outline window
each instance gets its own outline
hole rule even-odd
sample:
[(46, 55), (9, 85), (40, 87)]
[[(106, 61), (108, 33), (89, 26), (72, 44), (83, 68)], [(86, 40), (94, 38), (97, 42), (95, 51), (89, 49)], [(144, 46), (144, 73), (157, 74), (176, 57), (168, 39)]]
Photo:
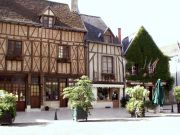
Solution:
[(39, 82), (40, 82), (38, 77), (32, 77), (31, 80), (31, 84), (32, 82), (31, 87), (31, 96), (36, 97), (36, 96), (39, 97), (40, 95), (40, 89)]
[(98, 100), (109, 100), (110, 99), (110, 95), (109, 97), (110, 94), (110, 92), (109, 88), (98, 88), (97, 91)]
[(59, 95), (58, 84), (58, 80), (55, 78), (48, 78), (46, 81), (45, 86), (46, 96), (46, 100), (49, 101), (54, 101), (59, 100)]
[(131, 74), (134, 75), (138, 75), (138, 71), (139, 67), (138, 64), (134, 64), (136, 65), (132, 65), (131, 70)]
[(69, 46), (58, 46), (58, 60), (61, 61), (65, 61), (63, 62), (67, 61), (66, 62), (70, 59), (70, 52), (69, 54), (70, 50)]
[(114, 88), (104, 88), (100, 87), (98, 88), (97, 89), (97, 97), (98, 99), (96, 100), (103, 101), (114, 100), (118, 100), (119, 99), (119, 95), (118, 91), (119, 93), (118, 89)]
[(55, 23), (55, 14), (54, 13), (49, 6), (44, 10), (44, 11), (40, 19), (40, 20), (43, 25), (43, 26), (48, 27), (53, 27), (53, 26)]
[(8, 40), (8, 45), (7, 54), (7, 58), (21, 58), (22, 56), (22, 42), (20, 41), (12, 40)]
[(48, 27), (53, 27), (55, 21), (53, 16), (42, 16), (41, 21), (43, 25), (43, 26)]
[(105, 35), (104, 38), (104, 42), (108, 43), (112, 43), (113, 41), (113, 39), (111, 35)]
[(149, 66), (148, 68), (148, 72), (149, 74), (153, 74), (154, 72), (154, 70), (152, 66)]
[(109, 56), (103, 56), (102, 59), (102, 73), (111, 74), (113, 74), (113, 57)]

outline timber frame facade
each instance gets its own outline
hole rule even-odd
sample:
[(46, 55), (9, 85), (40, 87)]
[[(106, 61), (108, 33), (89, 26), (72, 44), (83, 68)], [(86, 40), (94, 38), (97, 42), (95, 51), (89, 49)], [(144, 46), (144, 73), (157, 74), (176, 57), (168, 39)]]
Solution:
[(100, 17), (87, 15), (82, 14), (81, 17), (88, 31), (86, 37), (86, 44), (88, 47), (88, 58), (87, 64), (89, 68), (88, 69), (88, 74), (90, 79), (93, 80), (93, 92), (95, 96), (96, 100), (93, 104), (93, 107), (96, 108), (109, 107), (113, 108), (120, 107), (120, 100), (122, 96), (123, 98), (124, 78), (124, 70), (122, 52), (122, 47), (120, 43), (117, 38), (113, 35), (112, 31), (108, 28)]
[[(85, 59), (87, 56), (84, 43), (84, 36), (86, 31), (79, 15), (71, 12), (66, 4), (57, 3), (41, 0), (42, 1), (30, 0), (24, 0), (27, 2), (21, 2), (21, 0), (7, 1), (0, 0), (0, 14), (1, 12), (0, 21), (0, 89), (4, 89), (17, 95), (17, 110), (22, 111), (29, 110), (33, 108), (43, 108), (47, 106), (55, 108), (62, 107), (67, 107), (67, 99), (63, 99), (62, 94), (63, 88), (74, 84), (74, 80), (87, 73)], [(44, 16), (49, 15), (54, 16), (50, 18), (56, 18), (53, 21), (48, 18), (43, 18), (49, 21), (45, 26), (41, 21), (43, 20), (38, 20), (42, 15), (38, 16), (41, 12)], [(37, 13), (30, 8), (35, 7), (32, 9), (39, 9), (36, 21), (28, 17), (28, 12)], [(10, 10), (12, 4), (18, 6), (17, 10)], [(24, 14), (17, 11), (21, 6), (24, 10)], [(61, 16), (68, 16), (72, 20), (65, 19)], [(3, 13), (8, 10), (14, 14)]]

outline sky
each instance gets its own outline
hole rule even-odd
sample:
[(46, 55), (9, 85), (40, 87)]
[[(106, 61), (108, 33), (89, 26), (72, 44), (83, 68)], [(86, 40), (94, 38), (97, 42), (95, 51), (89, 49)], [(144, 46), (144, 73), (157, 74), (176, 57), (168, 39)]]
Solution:
[[(78, 0), (78, 5), (80, 13), (85, 14), (96, 16), (100, 16), (104, 21), (108, 27), (112, 30), (115, 35), (117, 35), (117, 29), (120, 28), (122, 29), (122, 36), (123, 38), (136, 32), (141, 27), (139, 26), (144, 26), (145, 28), (149, 33), (152, 37), (156, 44), (160, 47), (177, 43), (178, 40), (180, 42), (180, 1), (180, 0)], [(69, 4), (70, 8), (71, 0), (50, 0), (53, 1)]]

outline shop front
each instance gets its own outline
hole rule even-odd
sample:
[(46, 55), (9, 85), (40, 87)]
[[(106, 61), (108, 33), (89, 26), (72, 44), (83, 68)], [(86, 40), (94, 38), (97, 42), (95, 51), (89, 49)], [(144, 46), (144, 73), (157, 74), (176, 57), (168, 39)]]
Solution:
[(95, 96), (96, 101), (94, 102), (93, 103), (93, 108), (119, 108), (120, 106), (120, 100), (123, 96), (123, 87), (124, 87), (123, 85), (107, 84), (93, 84), (93, 92)]

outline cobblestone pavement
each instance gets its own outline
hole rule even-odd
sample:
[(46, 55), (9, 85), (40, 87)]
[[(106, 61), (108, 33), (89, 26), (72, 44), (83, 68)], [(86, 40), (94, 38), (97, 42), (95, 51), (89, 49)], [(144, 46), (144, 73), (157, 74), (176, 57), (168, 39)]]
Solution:
[(176, 108), (174, 105), (174, 113), (171, 113), (171, 106), (165, 106), (163, 112), (163, 113), (154, 114), (153, 112), (146, 112), (146, 118), (130, 118), (130, 115), (123, 109), (95, 109), (91, 110), (91, 114), (88, 118), (88, 122), (75, 122), (72, 120), (71, 111), (68, 109), (61, 109), (57, 111), (58, 120), (54, 120), (55, 111), (51, 111), (45, 112), (47, 111), (37, 112), (18, 112), (16, 119), (12, 126), (0, 126), (0, 135), (34, 135), (38, 134), (43, 135), (100, 135), (113, 135), (122, 134), (131, 135), (133, 134), (138, 135), (142, 135), (147, 134), (145, 135), (160, 134), (167, 135), (175, 133), (179, 133), (179, 129), (180, 115), (176, 113)]

